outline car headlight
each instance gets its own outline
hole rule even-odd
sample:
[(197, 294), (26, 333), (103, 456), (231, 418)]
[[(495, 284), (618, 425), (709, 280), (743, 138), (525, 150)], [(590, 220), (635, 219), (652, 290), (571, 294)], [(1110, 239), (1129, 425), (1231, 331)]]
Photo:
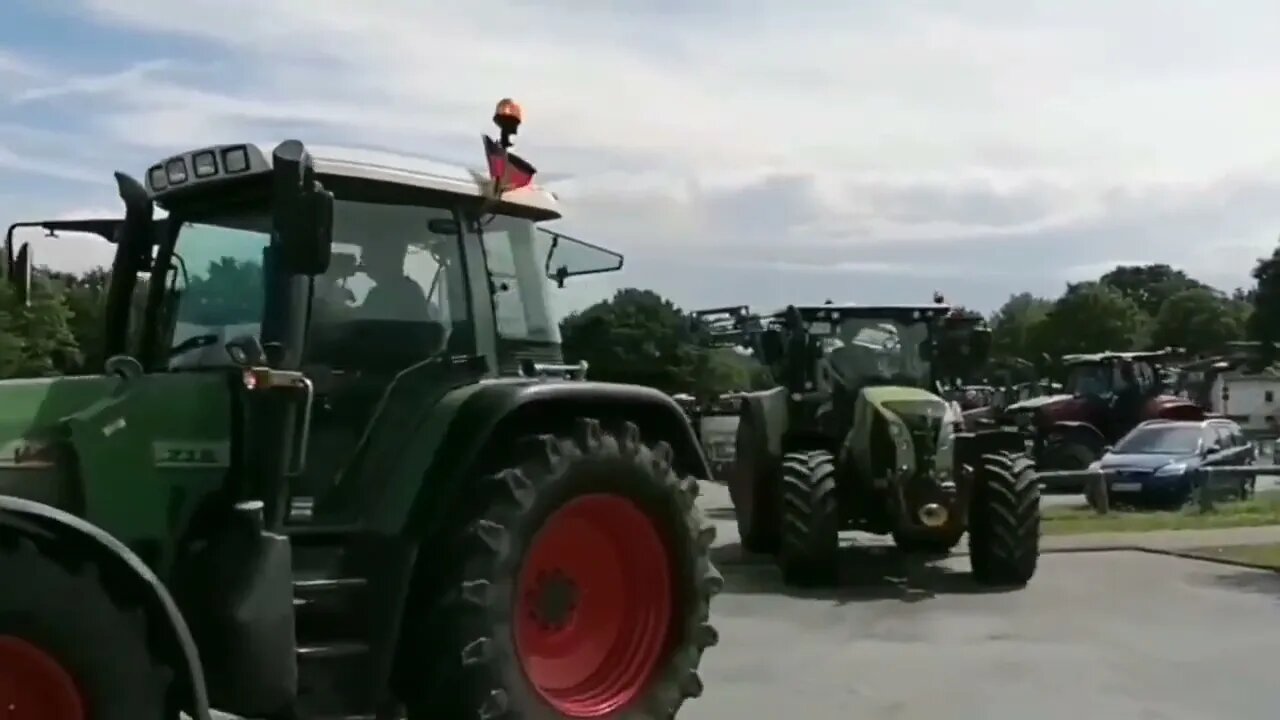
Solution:
[(1186, 463), (1170, 463), (1158, 469), (1155, 474), (1161, 476), (1183, 475), (1187, 468)]

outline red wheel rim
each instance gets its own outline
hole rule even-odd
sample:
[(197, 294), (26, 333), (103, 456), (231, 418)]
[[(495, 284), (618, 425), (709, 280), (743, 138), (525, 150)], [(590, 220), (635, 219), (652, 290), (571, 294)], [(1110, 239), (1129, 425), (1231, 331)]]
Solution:
[(673, 615), (672, 584), (669, 550), (654, 522), (633, 502), (615, 495), (595, 494), (578, 497), (556, 511), (535, 536), (519, 576), (516, 600), (515, 643), (525, 674), (543, 698), (559, 712), (571, 718), (598, 718), (628, 706), (647, 688), (667, 649)]
[(7, 720), (85, 720), (84, 705), (73, 678), (55, 659), (31, 643), (13, 636), (0, 636), (0, 714)]

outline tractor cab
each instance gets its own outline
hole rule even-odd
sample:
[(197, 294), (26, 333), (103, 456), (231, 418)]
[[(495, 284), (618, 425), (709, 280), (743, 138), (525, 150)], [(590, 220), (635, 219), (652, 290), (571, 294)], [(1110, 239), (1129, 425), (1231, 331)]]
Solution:
[(793, 306), (765, 316), (765, 333), (774, 332), (778, 339), (771, 344), (783, 351), (764, 358), (794, 392), (841, 388), (855, 394), (859, 388), (872, 384), (891, 384), (933, 389), (934, 380), (936, 321), (948, 311), (947, 306), (870, 306), (825, 304), (812, 306)]

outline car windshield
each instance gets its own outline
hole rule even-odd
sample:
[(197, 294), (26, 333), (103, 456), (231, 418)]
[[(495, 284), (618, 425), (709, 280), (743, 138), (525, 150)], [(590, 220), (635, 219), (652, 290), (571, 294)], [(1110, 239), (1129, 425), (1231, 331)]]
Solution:
[[(931, 364), (921, 349), (929, 338), (929, 328), (925, 322), (904, 322), (881, 318), (846, 318), (821, 342), (833, 368), (846, 384), (854, 380), (883, 379), (918, 386), (927, 385), (931, 379)], [(812, 327), (811, 332), (823, 334)]]
[(1137, 428), (1116, 445), (1113, 452), (1117, 454), (1192, 454), (1198, 451), (1201, 435), (1199, 426), (1189, 425), (1187, 426), (1164, 426)]

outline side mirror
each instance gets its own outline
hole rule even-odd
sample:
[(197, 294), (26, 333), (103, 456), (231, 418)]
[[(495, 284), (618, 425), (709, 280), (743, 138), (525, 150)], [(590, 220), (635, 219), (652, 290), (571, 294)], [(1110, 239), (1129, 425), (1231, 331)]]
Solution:
[(1222, 447), (1217, 443), (1212, 443), (1203, 448), (1201, 453), (1203, 457), (1209, 457), (1222, 451)]
[(324, 189), (315, 177), (314, 165), (303, 144), (296, 140), (286, 140), (273, 150), (273, 224), (282, 249), (282, 257), (286, 273), (313, 276), (325, 273), (330, 265), (334, 195)]
[(785, 348), (782, 336), (780, 331), (775, 329), (771, 329), (763, 332), (760, 338), (760, 346), (764, 364), (771, 365), (778, 363), (783, 357)]
[(1102, 448), (1102, 454), (1105, 455), (1109, 453), (1114, 449), (1112, 445), (1104, 445)]

